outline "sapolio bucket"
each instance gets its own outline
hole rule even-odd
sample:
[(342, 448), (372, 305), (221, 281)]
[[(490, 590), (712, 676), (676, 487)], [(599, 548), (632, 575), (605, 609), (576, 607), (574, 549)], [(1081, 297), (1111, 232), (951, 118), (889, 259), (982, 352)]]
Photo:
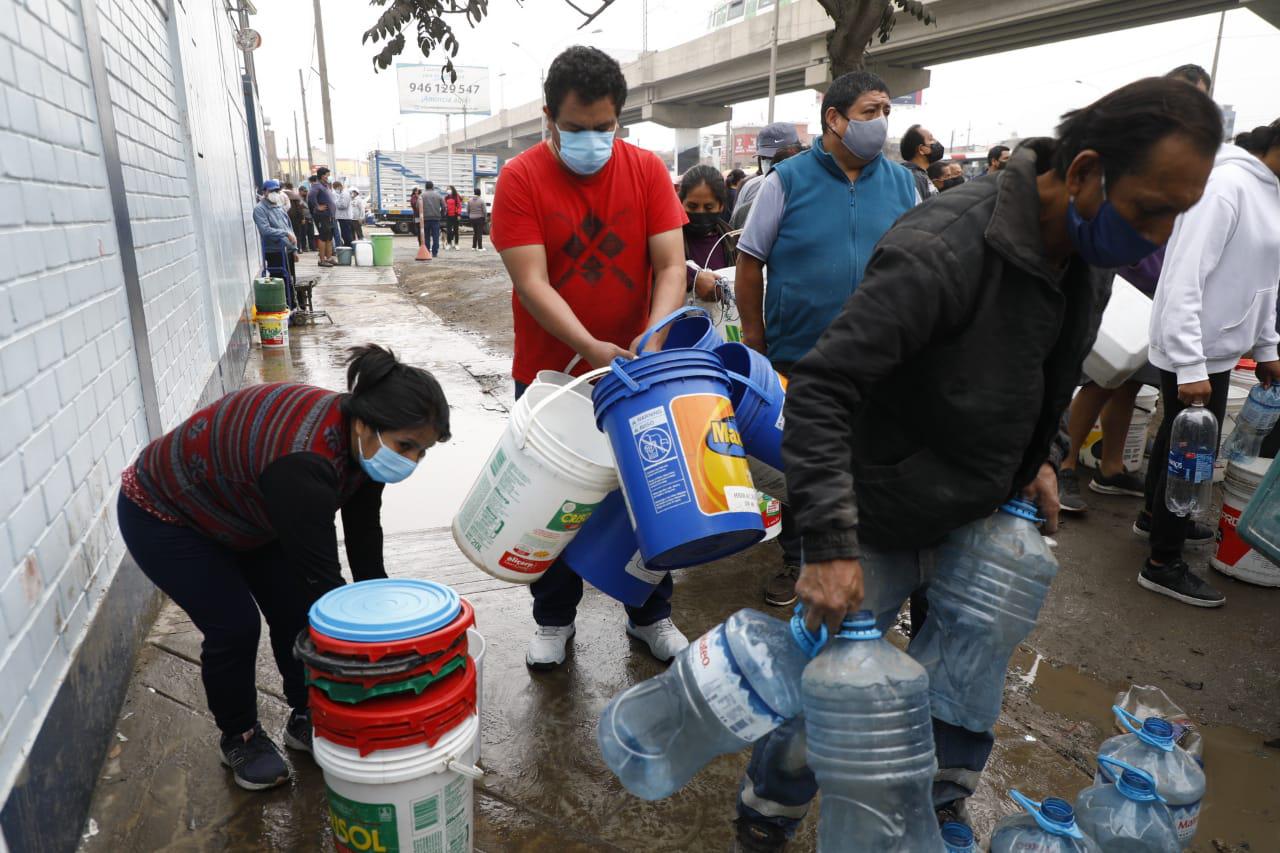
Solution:
[(647, 569), (641, 557), (637, 540), (621, 491), (615, 490), (606, 497), (580, 532), (564, 551), (563, 559), (575, 573), (601, 591), (629, 606), (638, 607), (645, 603), (667, 572)]
[(548, 569), (607, 494), (617, 488), (617, 475), (606, 439), (594, 426), (591, 401), (574, 391), (577, 386), (608, 371), (603, 369), (586, 374), (565, 387), (543, 382), (533, 383), (513, 407), (509, 422), (454, 519), (451, 532), (460, 550), (478, 567), (497, 578), (517, 583), (533, 583)]
[(1219, 542), (1217, 550), (1209, 562), (1219, 572), (1246, 582), (1267, 587), (1280, 587), (1280, 568), (1263, 554), (1251, 549), (1248, 543), (1240, 536), (1239, 525), (1241, 517), (1266, 475), (1272, 460), (1255, 457), (1237, 462), (1229, 462), (1226, 469), (1224, 494), (1219, 523)]
[[(1136, 397), (1133, 411), (1122, 454), (1124, 471), (1136, 473), (1141, 470), (1145, 452), (1148, 426), (1159, 399), (1159, 391), (1155, 387), (1143, 385)], [(1080, 461), (1086, 468), (1097, 469), (1101, 461), (1103, 435), (1100, 421), (1096, 421), (1086, 438), (1080, 452)]]
[(289, 343), (289, 327), (288, 323), (289, 315), (288, 311), (261, 313), (257, 314), (257, 321), (262, 347), (267, 348), (287, 348)]
[(632, 361), (616, 359), (593, 393), (597, 422), (608, 437), (646, 567), (654, 570), (673, 569), (700, 564), (740, 551), (759, 541), (764, 534), (757, 497), (729, 396), (732, 387), (717, 354), (693, 348), (643, 354)]
[(741, 343), (725, 343), (715, 350), (727, 371), (732, 383), (731, 400), (744, 447), (748, 455), (780, 471), (786, 470), (782, 458), (783, 412), (787, 382), (773, 368), (767, 357)]

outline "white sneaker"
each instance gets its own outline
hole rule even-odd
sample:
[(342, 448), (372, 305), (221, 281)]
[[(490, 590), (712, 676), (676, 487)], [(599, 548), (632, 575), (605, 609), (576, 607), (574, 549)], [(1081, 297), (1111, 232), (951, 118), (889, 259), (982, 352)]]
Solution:
[(526, 663), (529, 668), (541, 670), (553, 669), (564, 663), (566, 656), (566, 648), (568, 641), (576, 634), (575, 625), (565, 626), (545, 626), (539, 625), (530, 641), (526, 656)]
[(628, 620), (626, 634), (647, 644), (651, 654), (659, 661), (668, 662), (688, 646), (689, 642), (668, 617), (648, 626), (638, 627)]

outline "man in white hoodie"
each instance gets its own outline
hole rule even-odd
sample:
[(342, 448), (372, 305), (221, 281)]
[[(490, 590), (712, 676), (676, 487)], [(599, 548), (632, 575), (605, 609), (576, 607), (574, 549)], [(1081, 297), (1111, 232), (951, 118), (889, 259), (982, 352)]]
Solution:
[(1145, 489), (1146, 509), (1133, 528), (1139, 534), (1149, 534), (1152, 551), (1137, 580), (1140, 586), (1194, 606), (1215, 607), (1225, 603), (1225, 595), (1191, 572), (1181, 555), (1190, 519), (1173, 515), (1165, 505), (1166, 466), (1172, 422), (1179, 412), (1192, 403), (1206, 405), (1222, 424), (1231, 371), (1241, 357), (1252, 351), (1260, 383), (1280, 382), (1280, 361), (1277, 354), (1277, 284), (1280, 279), (1280, 122), (1237, 137), (1241, 145), (1222, 145), (1201, 201), (1179, 217), (1168, 246), (1155, 297), (1150, 330), (1150, 361), (1160, 370), (1164, 419), (1153, 449)]

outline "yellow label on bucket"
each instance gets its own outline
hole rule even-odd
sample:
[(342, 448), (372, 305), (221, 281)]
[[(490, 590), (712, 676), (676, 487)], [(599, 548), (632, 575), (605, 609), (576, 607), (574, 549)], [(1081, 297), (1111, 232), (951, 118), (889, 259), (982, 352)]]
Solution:
[(693, 488), (696, 504), (705, 515), (713, 515), (728, 512), (758, 512), (757, 494), (753, 486), (744, 449), (730, 402), (726, 397), (714, 394), (693, 394), (674, 398), (669, 405), (678, 441), (682, 450)]

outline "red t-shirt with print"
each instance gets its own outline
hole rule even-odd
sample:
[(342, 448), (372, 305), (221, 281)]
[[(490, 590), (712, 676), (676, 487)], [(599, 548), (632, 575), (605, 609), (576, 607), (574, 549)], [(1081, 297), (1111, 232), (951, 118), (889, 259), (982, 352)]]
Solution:
[[(580, 177), (566, 170), (548, 144), (540, 144), (506, 163), (500, 172), (492, 212), (492, 242), (498, 251), (526, 245), (545, 246), (549, 280), (594, 338), (626, 348), (646, 328), (654, 282), (647, 238), (682, 227), (688, 221), (664, 164), (655, 154), (616, 139), (610, 161), (594, 176)], [(540, 369), (562, 370), (576, 353), (540, 326), (512, 291), (515, 340), (512, 377), (520, 383), (531, 383)]]

